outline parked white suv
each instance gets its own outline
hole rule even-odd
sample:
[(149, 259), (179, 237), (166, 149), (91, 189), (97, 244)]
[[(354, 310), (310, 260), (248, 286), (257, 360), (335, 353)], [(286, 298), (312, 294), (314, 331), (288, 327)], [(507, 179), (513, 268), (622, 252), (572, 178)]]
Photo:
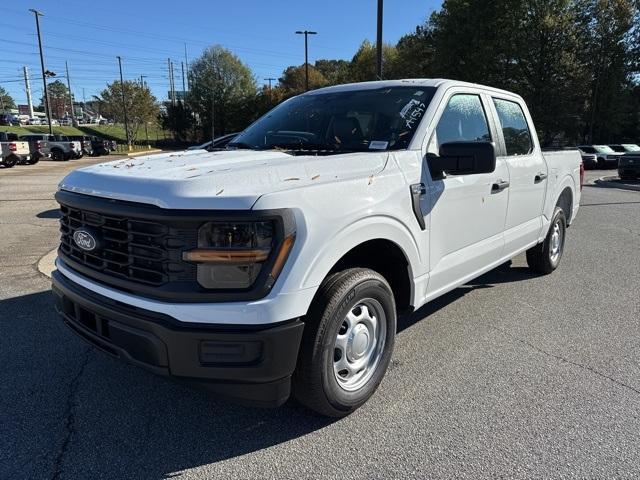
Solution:
[(567, 228), (578, 212), (581, 184), (581, 160), (578, 151), (542, 152), (527, 108), (520, 96), (488, 87), (445, 80), (407, 80), (353, 84), (320, 89), (289, 99), (250, 126), (222, 152), (190, 151), (129, 159), (78, 169), (63, 179), (56, 197), (61, 206), (62, 239), (53, 284), (58, 310), (70, 328), (103, 351), (157, 373), (203, 383), (219, 395), (254, 404), (276, 407), (292, 394), (305, 405), (327, 416), (345, 416), (372, 396), (385, 373), (392, 354), (398, 312), (409, 312), (525, 251), (529, 266), (538, 273), (550, 273), (560, 264)]

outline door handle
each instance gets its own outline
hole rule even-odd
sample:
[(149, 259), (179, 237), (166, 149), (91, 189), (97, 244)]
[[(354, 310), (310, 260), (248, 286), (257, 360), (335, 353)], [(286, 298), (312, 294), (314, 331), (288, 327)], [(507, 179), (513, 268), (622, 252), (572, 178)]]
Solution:
[(538, 172), (534, 178), (534, 183), (539, 183), (546, 179), (548, 175), (546, 173), (542, 172)]
[(509, 187), (510, 183), (511, 182), (507, 181), (498, 180), (497, 182), (492, 184), (491, 193), (496, 193), (501, 191)]

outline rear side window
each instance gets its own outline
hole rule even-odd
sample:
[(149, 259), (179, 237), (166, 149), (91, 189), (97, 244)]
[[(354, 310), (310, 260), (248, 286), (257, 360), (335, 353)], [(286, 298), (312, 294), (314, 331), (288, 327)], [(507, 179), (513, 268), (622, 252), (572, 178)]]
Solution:
[(461, 141), (471, 142), (476, 141), (491, 141), (491, 137), (486, 116), (479, 96), (470, 94), (456, 94), (450, 98), (436, 128), (437, 143), (438, 147), (444, 143), (450, 142)]
[(501, 126), (505, 142), (506, 150), (508, 156), (519, 155), (524, 155), (530, 153), (533, 148), (532, 138), (521, 106), (517, 102), (494, 98), (493, 100)]

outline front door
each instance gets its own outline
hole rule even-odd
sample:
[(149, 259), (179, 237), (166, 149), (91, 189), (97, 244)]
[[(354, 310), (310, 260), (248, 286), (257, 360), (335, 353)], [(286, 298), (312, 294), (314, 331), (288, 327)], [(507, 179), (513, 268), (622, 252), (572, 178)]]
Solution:
[[(507, 210), (509, 174), (504, 159), (497, 159), (495, 172), (485, 174), (463, 175), (449, 175), (443, 180), (432, 180), (429, 185), (429, 195), (431, 203), (430, 218), (430, 263), (431, 267), (427, 300), (453, 288), (463, 280), (472, 278), (479, 271), (498, 260), (502, 253), (504, 244), (503, 229)], [(476, 93), (459, 92), (449, 95), (428, 147), (428, 153), (437, 153), (441, 143), (459, 141), (495, 141), (495, 131), (492, 135), (487, 113), (486, 99)], [(493, 185), (500, 185), (499, 190)]]

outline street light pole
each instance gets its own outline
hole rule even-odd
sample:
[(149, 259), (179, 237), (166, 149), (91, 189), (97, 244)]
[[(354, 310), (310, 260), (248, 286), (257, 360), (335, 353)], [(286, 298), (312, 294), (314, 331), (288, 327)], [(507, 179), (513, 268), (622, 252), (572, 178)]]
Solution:
[(378, 0), (377, 5), (377, 34), (376, 57), (376, 75), (378, 80), (382, 80), (382, 38), (383, 16), (383, 0)]
[(29, 9), (30, 12), (34, 13), (36, 24), (38, 40), (40, 59), (42, 73), (44, 94), (45, 112), (47, 116), (49, 128), (49, 134), (52, 135), (53, 134), (52, 130), (50, 104), (47, 87), (45, 70), (43, 52), (42, 46), (41, 35), (39, 23), (39, 17), (44, 15), (42, 13), (34, 9)]
[(118, 61), (119, 65), (119, 69), (121, 85), (122, 102), (124, 114), (125, 130), (127, 144), (130, 151), (131, 147), (130, 135), (128, 125), (127, 109), (126, 105), (125, 94), (122, 69), (121, 57), (117, 56)]
[(318, 32), (305, 30), (303, 31), (296, 31), (295, 34), (303, 34), (305, 39), (305, 91), (309, 91), (309, 74), (308, 65), (309, 67), (308, 60), (308, 35), (316, 35)]

